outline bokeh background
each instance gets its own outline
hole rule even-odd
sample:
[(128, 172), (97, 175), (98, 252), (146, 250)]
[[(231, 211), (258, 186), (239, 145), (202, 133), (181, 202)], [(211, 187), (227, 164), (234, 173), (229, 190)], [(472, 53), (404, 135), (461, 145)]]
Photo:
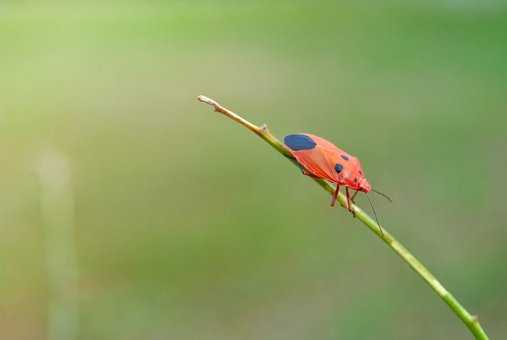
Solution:
[(505, 204), (507, 157), (507, 4), (502, 0), (366, 1), (352, 2), (314, 1), (2, 1), (0, 5), (0, 228), (0, 338), (13, 340), (142, 339), (470, 339), (469, 332), (418, 276), (366, 228), (340, 209), (330, 209), (328, 195), (257, 137), (215, 113), (194, 98), (201, 93), (217, 99), (256, 123), (267, 123), (276, 136), (305, 131), (324, 136), (360, 158), (372, 184), (394, 197), (393, 205), (374, 197), (383, 224), (423, 261), (472, 313), (477, 313), (493, 340), (507, 337), (507, 246), (507, 215)]

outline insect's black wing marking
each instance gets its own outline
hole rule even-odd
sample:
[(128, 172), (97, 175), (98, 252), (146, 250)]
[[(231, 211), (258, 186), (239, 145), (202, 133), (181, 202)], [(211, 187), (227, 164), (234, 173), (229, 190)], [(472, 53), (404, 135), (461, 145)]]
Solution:
[(302, 134), (294, 134), (290, 135), (287, 135), (284, 139), (284, 143), (293, 151), (305, 150), (309, 150), (313, 149), (317, 145), (313, 139), (306, 135)]

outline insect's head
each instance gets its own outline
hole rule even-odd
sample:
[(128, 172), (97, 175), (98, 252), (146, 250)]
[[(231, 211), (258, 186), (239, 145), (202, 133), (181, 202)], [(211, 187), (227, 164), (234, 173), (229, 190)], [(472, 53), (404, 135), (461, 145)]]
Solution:
[(366, 193), (370, 192), (372, 188), (370, 184), (366, 178), (365, 177), (361, 177), (359, 180), (359, 190), (364, 192)]

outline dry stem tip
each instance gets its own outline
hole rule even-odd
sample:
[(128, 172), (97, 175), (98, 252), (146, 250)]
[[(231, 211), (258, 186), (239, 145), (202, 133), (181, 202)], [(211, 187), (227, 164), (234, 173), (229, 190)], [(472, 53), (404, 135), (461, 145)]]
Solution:
[(205, 96), (201, 95), (197, 97), (198, 100), (202, 102), (213, 106), (216, 107), (218, 106), (218, 103), (215, 101)]

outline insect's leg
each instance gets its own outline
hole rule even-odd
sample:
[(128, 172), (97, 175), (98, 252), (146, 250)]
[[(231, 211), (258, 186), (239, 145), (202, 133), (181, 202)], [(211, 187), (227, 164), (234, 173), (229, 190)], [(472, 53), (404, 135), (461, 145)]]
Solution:
[(337, 183), (336, 188), (332, 196), (331, 205), (331, 207), (334, 207), (336, 202), (339, 191), (339, 186)]
[(351, 196), (350, 201), (355, 204), (355, 201), (354, 200), (357, 195), (359, 191), (357, 189), (354, 194)]
[(350, 194), (349, 189), (350, 188), (346, 187), (347, 206), (347, 209), (352, 213), (354, 217), (356, 216), (354, 210), (352, 209), (351, 202), (351, 198)]

